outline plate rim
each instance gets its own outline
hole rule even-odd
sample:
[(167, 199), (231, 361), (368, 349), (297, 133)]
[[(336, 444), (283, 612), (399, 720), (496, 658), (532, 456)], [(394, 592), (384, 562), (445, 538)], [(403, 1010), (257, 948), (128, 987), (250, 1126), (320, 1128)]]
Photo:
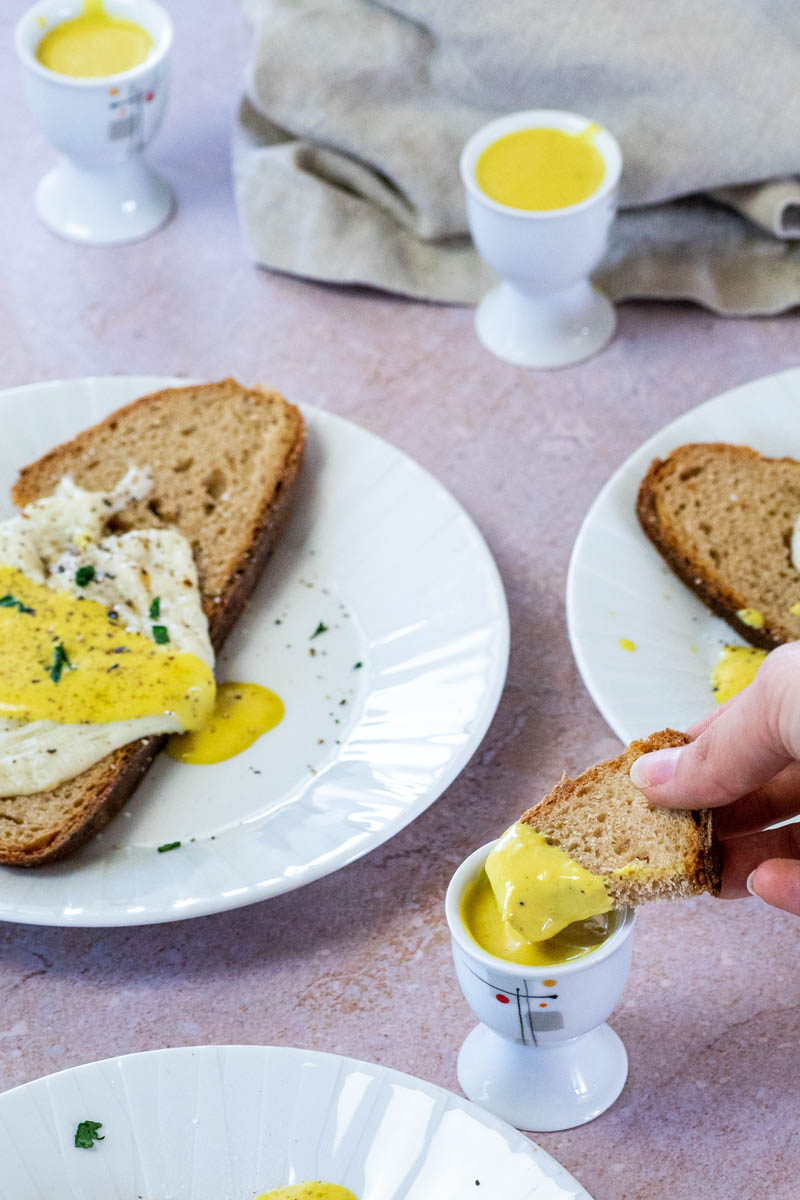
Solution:
[[(369, 440), (387, 448), (424, 477), (429, 485), (455, 509), (480, 547), (497, 606), (498, 647), (482, 710), (476, 715), (471, 736), (456, 752), (435, 784), (413, 805), (385, 824), (377, 837), (346, 851), (331, 865), (327, 862), (304, 867), (287, 879), (286, 875), (269, 883), (251, 882), (235, 894), (193, 904), (191, 910), (126, 913), (124, 922), (115, 914), (106, 915), (96, 911), (90, 918), (62, 911), (46, 917), (32, 913), (20, 915), (17, 904), (0, 902), (0, 922), (55, 928), (126, 928), (175, 922), (222, 913), (261, 902), (314, 882), (347, 866), (380, 847), (420, 816), (450, 787), (478, 750), (495, 716), (506, 682), (510, 653), (510, 621), (506, 591), (497, 563), (485, 537), (475, 521), (461, 503), (430, 470), (393, 443), (356, 422), (320, 406), (298, 401), (297, 405), (305, 415), (319, 415), (321, 420), (352, 429)], [(177, 386), (191, 386), (205, 381), (193, 376), (116, 374), (79, 376), (26, 383), (0, 389), (0, 406), (5, 404), (11, 395), (77, 385), (93, 388), (111, 383), (137, 389), (133, 399), (152, 391)], [(1, 867), (0, 871), (30, 869)]]
[(573, 1185), (577, 1189), (573, 1200), (594, 1200), (586, 1189), (562, 1164), (531, 1137), (465, 1097), (440, 1085), (390, 1066), (329, 1051), (261, 1043), (222, 1043), (161, 1047), (110, 1056), (60, 1069), (27, 1081), (0, 1093), (0, 1115), (4, 1105), (20, 1094), (47, 1084), (52, 1079), (67, 1076), (81, 1076), (97, 1068), (112, 1067), (125, 1061), (216, 1054), (222, 1051), (241, 1051), (264, 1054), (265, 1059), (275, 1052), (297, 1061), (298, 1065), (317, 1062), (337, 1064), (340, 1069), (367, 1069), (423, 1093), (446, 1099), (483, 1125), (502, 1134), (509, 1150), (524, 1153), (555, 1172), (549, 1177), (557, 1183)]
[[(598, 711), (616, 736), (624, 743), (631, 741), (612, 705), (604, 696), (575, 627), (577, 622), (577, 577), (580, 555), (589, 536), (589, 526), (608, 496), (621, 480), (630, 473), (634, 460), (654, 454), (655, 446), (671, 436), (687, 418), (694, 417), (713, 407), (722, 407), (738, 394), (792, 377), (796, 380), (800, 392), (800, 366), (795, 366), (745, 381), (696, 404), (658, 429), (630, 452), (623, 461), (612, 473), (593, 500), (582, 521), (571, 551), (565, 587), (565, 609), (568, 638), (575, 662), (583, 683)], [(644, 538), (637, 521), (634, 528)], [(677, 444), (684, 444), (682, 438)]]

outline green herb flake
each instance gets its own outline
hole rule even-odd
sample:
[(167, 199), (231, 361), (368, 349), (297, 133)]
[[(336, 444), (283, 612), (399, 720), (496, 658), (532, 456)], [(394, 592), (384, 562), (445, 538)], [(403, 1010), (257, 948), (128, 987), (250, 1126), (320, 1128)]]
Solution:
[(359, 661), (355, 662), (354, 666), (353, 667), (354, 670), (361, 669), (363, 666), (363, 662), (359, 660)]
[(69, 669), (73, 669), (63, 643), (59, 642), (55, 647), (53, 653), (53, 657), (49, 669), (50, 678), (55, 683), (59, 682), (65, 665)]
[(156, 620), (160, 617), (160, 597), (154, 597), (149, 608), (149, 618)]
[(317, 626), (315, 630), (312, 634), (310, 640), (328, 631), (328, 626), (321, 621), (320, 621)]
[(163, 844), (157, 847), (157, 851), (159, 854), (175, 850), (181, 846), (181, 842), (180, 840)]
[(16, 608), (22, 613), (33, 614), (35, 610), (27, 606), (10, 594), (0, 597), (0, 607), (12, 608)]
[(86, 1120), (79, 1123), (76, 1129), (74, 1140), (74, 1144), (76, 1148), (92, 1149), (94, 1145), (94, 1141), (104, 1140), (105, 1135), (99, 1135), (98, 1131), (102, 1126), (102, 1122)]
[(86, 565), (78, 568), (75, 577), (75, 583), (80, 587), (86, 587), (95, 577), (95, 567), (91, 565)]
[(163, 625), (152, 625), (152, 634), (154, 639), (157, 644), (167, 644), (170, 640), (167, 627)]

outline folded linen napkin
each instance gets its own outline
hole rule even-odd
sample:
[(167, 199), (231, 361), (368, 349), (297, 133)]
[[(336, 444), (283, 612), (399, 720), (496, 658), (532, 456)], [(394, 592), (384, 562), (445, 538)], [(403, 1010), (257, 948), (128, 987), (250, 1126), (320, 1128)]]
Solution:
[(788, 0), (753, 0), (738, 6), (727, 0), (661, 0), (658, 6), (633, 0), (396, 0), (239, 0), (257, 31), (257, 49), (240, 111), (234, 154), (237, 205), (248, 248), (257, 263), (326, 282), (366, 284), (414, 297), (457, 303), (475, 302), (493, 280), (470, 244), (457, 162), (470, 133), (498, 114), (533, 107), (568, 108), (599, 120), (615, 133), (624, 154), (620, 215), (597, 279), (613, 297), (689, 298), (723, 314), (775, 313), (800, 303), (800, 98), (796, 84), (800, 55), (800, 8)]

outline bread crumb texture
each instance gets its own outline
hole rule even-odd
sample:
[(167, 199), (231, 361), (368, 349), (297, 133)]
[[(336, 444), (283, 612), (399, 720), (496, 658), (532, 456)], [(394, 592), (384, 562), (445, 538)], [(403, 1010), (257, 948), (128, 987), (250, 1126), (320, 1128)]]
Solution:
[(565, 775), (552, 792), (520, 818), (553, 840), (584, 868), (603, 876), (608, 891), (616, 905), (637, 904), (644, 900), (683, 897), (707, 891), (719, 894), (719, 864), (710, 815), (707, 811), (663, 809), (652, 806), (630, 780), (630, 768), (635, 759), (650, 751), (688, 743), (688, 736), (673, 730), (665, 730), (633, 743), (619, 757), (597, 764), (573, 780)]

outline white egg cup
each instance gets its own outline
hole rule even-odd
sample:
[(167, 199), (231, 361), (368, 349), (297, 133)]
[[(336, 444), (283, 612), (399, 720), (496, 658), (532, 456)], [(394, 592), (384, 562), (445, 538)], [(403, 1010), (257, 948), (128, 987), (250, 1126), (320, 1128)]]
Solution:
[(503, 136), (526, 128), (545, 127), (579, 134), (592, 123), (585, 117), (557, 110), (530, 110), (498, 118), (478, 130), (467, 143), (460, 158), (460, 172), (466, 195), (468, 220), (475, 248), (503, 281), (487, 293), (478, 305), (475, 318), (476, 332), (483, 345), (499, 358), (523, 366), (552, 369), (579, 362), (600, 350), (612, 337), (617, 324), (613, 304), (592, 285), (588, 277), (605, 254), (609, 229), (615, 213), (622, 158), (617, 141), (602, 127), (593, 142), (605, 161), (605, 175), (599, 188), (581, 203), (554, 210), (536, 211), (513, 208), (490, 199), (479, 187), (476, 177), (476, 163), (485, 149)]
[(617, 914), (617, 924), (606, 940), (584, 958), (544, 967), (522, 966), (490, 955), (475, 942), (461, 919), (461, 904), (466, 889), (482, 872), (493, 842), (474, 852), (456, 871), (447, 890), (446, 909), (457, 976), (466, 1000), (480, 1022), (462, 1044), (457, 1063), (458, 1082), (469, 1099), (521, 1130), (545, 1132), (574, 1128), (596, 1118), (616, 1100), (625, 1085), (628, 1067), (626, 1050), (617, 1035), (605, 1022), (622, 995), (631, 964), (634, 911), (629, 908)]
[(156, 231), (170, 216), (175, 202), (171, 188), (147, 164), (141, 154), (161, 124), (168, 94), (172, 23), (167, 13), (152, 0), (105, 0), (109, 14), (136, 22), (147, 30), (153, 41), (153, 50), (141, 64), (125, 72), (99, 77), (81, 78), (59, 74), (41, 65), (35, 54), (40, 40), (52, 27), (82, 14), (82, 0), (40, 0), (21, 17), (15, 31), (15, 48), (23, 66), (26, 97), (45, 134), (64, 157), (39, 183), (35, 197), (37, 212), (47, 227), (68, 240), (97, 245), (117, 244), (141, 239)]

